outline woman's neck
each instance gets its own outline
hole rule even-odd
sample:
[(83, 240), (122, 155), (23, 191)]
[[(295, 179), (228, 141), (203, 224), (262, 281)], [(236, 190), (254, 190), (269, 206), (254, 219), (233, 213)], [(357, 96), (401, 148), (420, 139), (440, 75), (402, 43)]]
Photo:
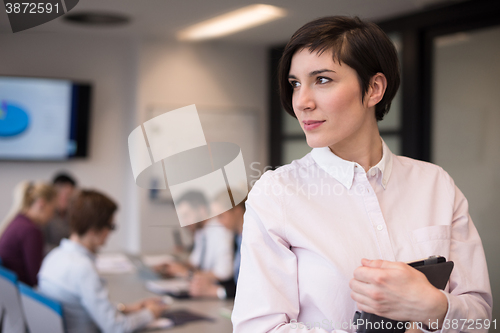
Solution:
[(43, 225), (42, 224), (40, 220), (39, 220), (37, 212), (36, 212), (32, 209), (28, 209), (28, 210), (24, 212), (24, 215), (36, 225), (39, 226)]
[(356, 162), (363, 167), (366, 172), (373, 166), (377, 164), (382, 158), (383, 150), (382, 143), (376, 122), (370, 126), (367, 129), (357, 132), (363, 134), (356, 137), (350, 138), (329, 147), (333, 153), (344, 160)]

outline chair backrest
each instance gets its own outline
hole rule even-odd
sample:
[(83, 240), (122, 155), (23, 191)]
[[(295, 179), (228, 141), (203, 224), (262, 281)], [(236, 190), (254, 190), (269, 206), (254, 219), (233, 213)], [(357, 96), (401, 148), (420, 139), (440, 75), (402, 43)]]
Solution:
[(23, 283), (19, 283), (19, 288), (21, 295), (21, 300), (24, 310), (28, 327), (30, 333), (64, 333), (64, 326), (62, 305), (58, 302), (47, 297), (34, 290), (30, 287)]
[(0, 266), (0, 305), (3, 309), (2, 333), (22, 333), (26, 332), (26, 326), (24, 318), (24, 314), (22, 308), (19, 293), (17, 286), (17, 277), (15, 273), (4, 267)]
[[(4, 312), (2, 304), (0, 302), (0, 333), (1, 333), (2, 329), (3, 319), (3, 314)], [(2, 261), (0, 256), (0, 268), (2, 265)]]

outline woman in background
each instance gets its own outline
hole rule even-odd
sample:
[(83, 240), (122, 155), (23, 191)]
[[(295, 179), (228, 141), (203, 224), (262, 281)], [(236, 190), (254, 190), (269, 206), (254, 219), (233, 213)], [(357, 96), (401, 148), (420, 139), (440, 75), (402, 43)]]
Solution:
[(30, 185), (30, 181), (21, 181), (14, 187), (12, 195), (12, 204), (8, 212), (0, 223), (0, 238), (3, 233), (8, 226), (12, 221), (19, 213), (22, 208), (23, 197), (27, 187)]
[(31, 286), (37, 285), (37, 275), (41, 265), (43, 257), (43, 249), (44, 243), (41, 229), (53, 216), (55, 205), (56, 191), (52, 186), (44, 183), (24, 183), (16, 187), (15, 192), (19, 191), (20, 195), (14, 195), (14, 205), (16, 205), (16, 197), (23, 198), (20, 200), (20, 209), (13, 208), (11, 211), (19, 211), (16, 215), (6, 227), (0, 239), (0, 258), (2, 258), (3, 265), (17, 274), (19, 280)]

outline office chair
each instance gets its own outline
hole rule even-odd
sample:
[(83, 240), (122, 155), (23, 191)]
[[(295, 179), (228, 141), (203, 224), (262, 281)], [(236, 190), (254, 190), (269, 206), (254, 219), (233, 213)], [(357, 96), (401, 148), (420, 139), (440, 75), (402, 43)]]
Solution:
[(3, 310), (2, 329), (2, 333), (22, 333), (26, 332), (26, 327), (17, 284), (17, 275), (7, 268), (0, 266), (0, 296), (0, 305)]
[(20, 282), (19, 285), (19, 289), (21, 296), (21, 301), (30, 333), (65, 333), (64, 325), (62, 305), (58, 302), (51, 299), (41, 294), (25, 284)]

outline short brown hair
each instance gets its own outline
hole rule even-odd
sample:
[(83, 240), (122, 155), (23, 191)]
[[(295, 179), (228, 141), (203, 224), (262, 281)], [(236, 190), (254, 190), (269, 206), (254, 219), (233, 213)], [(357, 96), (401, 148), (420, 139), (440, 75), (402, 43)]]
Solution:
[(102, 193), (92, 190), (80, 190), (70, 204), (69, 211), (69, 220), (71, 231), (81, 236), (93, 229), (98, 231), (107, 228), (114, 229), (112, 217), (118, 207), (114, 201)]
[(293, 90), (288, 80), (292, 57), (297, 52), (305, 48), (312, 52), (316, 51), (320, 54), (326, 51), (332, 51), (334, 61), (347, 64), (356, 71), (360, 85), (363, 99), (368, 89), (371, 78), (378, 73), (384, 74), (387, 80), (387, 86), (384, 96), (376, 106), (375, 111), (376, 120), (380, 121), (389, 110), (391, 103), (400, 85), (400, 74), (399, 63), (396, 50), (393, 44), (386, 34), (374, 23), (362, 21), (357, 17), (332, 16), (317, 19), (306, 24), (296, 31), (286, 46), (280, 61), (278, 72), (279, 87), (281, 103), (287, 112), (295, 117), (292, 104), (292, 98)]

